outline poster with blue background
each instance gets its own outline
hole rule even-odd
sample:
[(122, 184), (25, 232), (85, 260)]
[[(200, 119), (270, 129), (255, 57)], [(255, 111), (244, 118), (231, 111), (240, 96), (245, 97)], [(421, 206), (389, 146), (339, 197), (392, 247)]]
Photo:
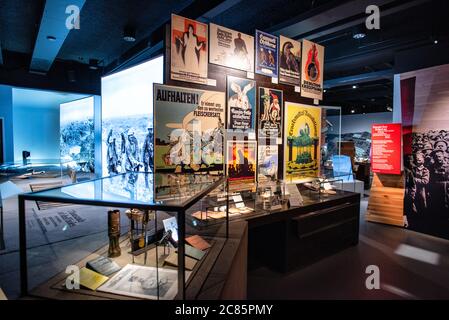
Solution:
[(258, 30), (256, 30), (256, 73), (272, 77), (278, 77), (278, 50), (279, 42), (278, 37)]

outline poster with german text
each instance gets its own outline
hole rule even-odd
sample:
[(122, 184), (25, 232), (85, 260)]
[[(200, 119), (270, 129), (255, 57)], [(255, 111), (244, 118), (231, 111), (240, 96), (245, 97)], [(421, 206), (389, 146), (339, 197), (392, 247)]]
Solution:
[(287, 181), (303, 181), (319, 175), (320, 161), (320, 146), (321, 124), (321, 108), (289, 102), (285, 102), (285, 116), (284, 159), (285, 163), (284, 168), (284, 176)]
[(282, 138), (282, 126), (283, 104), (283, 93), (281, 90), (271, 89), (272, 88), (259, 87), (259, 111), (258, 115), (259, 119), (258, 125), (259, 134), (259, 138)]
[(184, 81), (202, 84), (207, 84), (208, 76), (208, 25), (203, 23), (172, 14), (171, 27), (171, 79), (174, 80)]
[(300, 86), (301, 68), (301, 43), (292, 39), (282, 36), (279, 37), (280, 45), (279, 70), (279, 82), (282, 83), (296, 86)]
[(258, 179), (259, 183), (262, 182), (273, 181), (277, 180), (278, 174), (278, 145), (259, 145), (258, 150)]
[(229, 76), (227, 78), (227, 90), (228, 112), (228, 124), (227, 129), (237, 131), (247, 132), (255, 130), (256, 116), (256, 81)]
[(177, 173), (207, 171), (223, 171), (223, 157), (225, 105), (225, 94), (221, 92), (201, 90), (155, 84), (154, 89), (155, 163), (155, 172), (172, 172)]
[(237, 31), (214, 24), (210, 24), (210, 48), (209, 61), (210, 63), (249, 72), (254, 72), (254, 37)]
[(301, 96), (309, 98), (322, 100), (323, 96), (324, 54), (324, 47), (315, 43), (311, 42), (307, 40), (303, 40), (302, 45), (301, 89)]
[(244, 185), (242, 184), (250, 185), (254, 185), (256, 178), (256, 167), (257, 141), (227, 141), (227, 174), (229, 178), (230, 184), (237, 185), (235, 184)]
[(279, 42), (278, 37), (258, 30), (256, 30), (256, 69), (256, 73), (267, 76), (274, 77), (278, 77), (278, 48)]

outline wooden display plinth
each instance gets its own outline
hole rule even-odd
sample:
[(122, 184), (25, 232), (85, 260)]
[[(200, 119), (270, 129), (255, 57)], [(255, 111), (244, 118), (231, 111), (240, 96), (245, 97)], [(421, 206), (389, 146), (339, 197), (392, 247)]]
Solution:
[(374, 173), (373, 179), (367, 211), (365, 217), (366, 221), (376, 222), (398, 226), (403, 226), (404, 198), (404, 175), (394, 175), (378, 174)]

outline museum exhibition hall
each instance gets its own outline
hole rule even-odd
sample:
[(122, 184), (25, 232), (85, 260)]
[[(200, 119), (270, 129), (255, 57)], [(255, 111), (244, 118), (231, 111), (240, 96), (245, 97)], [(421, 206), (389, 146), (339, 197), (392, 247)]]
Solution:
[(251, 300), (449, 300), (449, 0), (301, 0), (179, 0), (175, 1), (77, 0), (0, 0), (0, 300), (108, 300)]

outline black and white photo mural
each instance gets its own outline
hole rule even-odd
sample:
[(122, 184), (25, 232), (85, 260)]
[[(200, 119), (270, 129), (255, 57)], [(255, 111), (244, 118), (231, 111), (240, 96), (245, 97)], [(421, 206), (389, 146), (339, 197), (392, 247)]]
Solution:
[(153, 83), (163, 83), (163, 58), (162, 56), (136, 66), (102, 78), (102, 170), (103, 176), (118, 174), (126, 172), (153, 172), (153, 157), (154, 153), (153, 134)]
[(94, 96), (60, 104), (60, 156), (63, 162), (72, 162), (72, 166), (78, 171), (89, 172), (94, 172), (94, 168), (95, 158), (94, 154), (95, 150), (94, 145)]

